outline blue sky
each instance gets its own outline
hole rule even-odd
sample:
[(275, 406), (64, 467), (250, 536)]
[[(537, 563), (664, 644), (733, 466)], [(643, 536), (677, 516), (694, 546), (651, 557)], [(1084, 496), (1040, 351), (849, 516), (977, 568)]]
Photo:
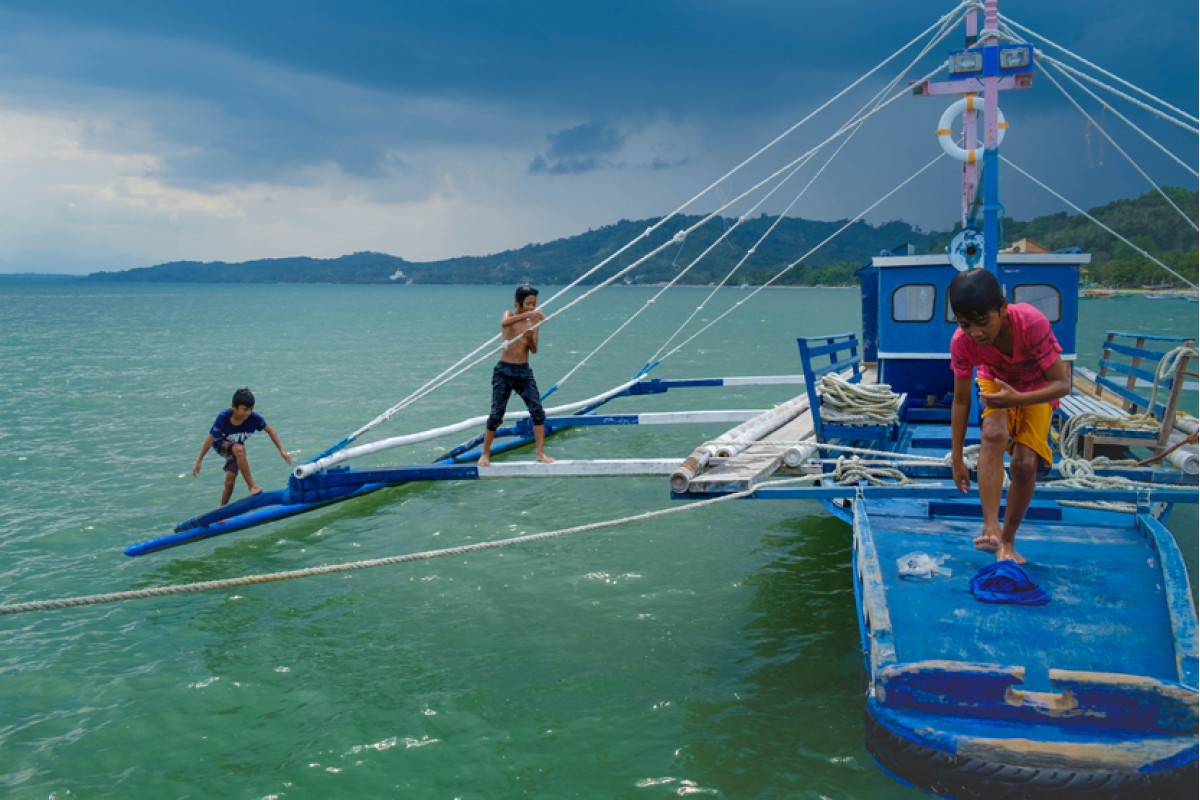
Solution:
[[(176, 260), (237, 260), (378, 250), (418, 261), (495, 252), (569, 235), (616, 221), (668, 213), (953, 8), (946, 2), (877, 0), (508, 0), (504, 2), (212, 2), (51, 2), (0, 2), (0, 272), (119, 269)], [(1194, 2), (1095, 0), (1085, 5), (1094, 19), (1078, 20), (1078, 5), (1031, 0), (1002, 0), (1000, 12), (1194, 115), (1197, 107), (1197, 14)], [(1011, 127), (1004, 153), (1034, 173), (1058, 170), (1047, 182), (1085, 208), (1144, 192), (1147, 186), (1043, 80), (1035, 91), (1001, 100)], [(894, 120), (863, 131), (840, 159), (792, 211), (818, 220), (848, 218), (938, 152), (932, 131), (948, 99), (901, 100)], [(867, 217), (875, 223), (901, 218), (930, 230), (953, 226), (957, 207), (956, 168), (947, 163)], [(1006, 176), (1002, 196), (1009, 213), (1021, 219), (1065, 209), (1047, 194)], [(1195, 188), (1195, 176), (1120, 133), (1154, 180)], [(1143, 117), (1138, 123), (1196, 165), (1196, 136)], [(836, 119), (796, 140), (792, 154), (821, 139), (850, 112), (832, 108)], [(703, 212), (725, 198), (720, 189), (695, 207)], [(956, 33), (934, 61), (962, 41)]]

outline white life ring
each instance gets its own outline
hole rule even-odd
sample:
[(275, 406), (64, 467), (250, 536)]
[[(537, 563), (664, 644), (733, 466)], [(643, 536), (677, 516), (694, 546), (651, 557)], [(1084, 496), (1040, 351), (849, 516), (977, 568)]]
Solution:
[[(984, 108), (983, 98), (976, 95), (965, 95), (949, 106), (940, 119), (937, 132), (938, 140), (946, 154), (958, 161), (973, 163), (981, 160), (984, 148), (979, 147), (968, 150), (958, 146), (952, 137), (951, 126), (956, 118), (962, 115), (964, 111), (981, 112)], [(997, 125), (996, 144), (997, 148), (1003, 141), (1007, 127), (1003, 113), (997, 108)]]

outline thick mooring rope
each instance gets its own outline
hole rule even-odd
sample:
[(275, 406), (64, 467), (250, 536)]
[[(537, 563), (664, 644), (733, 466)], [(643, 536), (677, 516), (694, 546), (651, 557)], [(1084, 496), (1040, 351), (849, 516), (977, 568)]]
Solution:
[(534, 534), (434, 550), (340, 564), (326, 565), (295, 570), (184, 584), (5, 605), (0, 605), (0, 616), (121, 602), (129, 600), (213, 591), (265, 583), (276, 582), (433, 559), (541, 541), (668, 516), (751, 496), (763, 486), (775, 486), (820, 480), (820, 474), (763, 483), (739, 492), (655, 511)]
[(900, 405), (900, 396), (892, 392), (889, 384), (877, 384), (851, 383), (839, 376), (831, 373), (821, 377), (817, 389), (821, 399), (820, 415), (823, 421), (851, 424), (885, 424), (897, 422)]
[[(1048, 482), (1047, 486), (1070, 488), (1147, 490), (1147, 484), (1119, 476), (1100, 476), (1095, 474), (1096, 467), (1113, 466), (1136, 466), (1138, 462), (1134, 459), (1114, 460), (1102, 456), (1089, 461), (1085, 459), (1062, 458), (1058, 464), (1059, 472), (1067, 477), (1060, 480)], [(1137, 504), (1105, 501), (1084, 501), (1058, 500), (1059, 505), (1115, 511), (1125, 513), (1137, 513)]]

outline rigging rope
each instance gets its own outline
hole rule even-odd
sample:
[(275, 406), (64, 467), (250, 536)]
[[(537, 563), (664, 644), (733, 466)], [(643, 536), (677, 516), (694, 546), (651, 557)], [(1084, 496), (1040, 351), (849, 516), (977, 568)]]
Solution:
[(762, 285), (756, 288), (747, 296), (716, 317), (663, 356), (664, 360), (672, 356), (762, 291), (768, 288), (822, 247), (860, 220), (926, 171), (944, 157), (944, 153), (940, 153), (929, 162), (847, 222), (795, 261), (787, 265)]
[(1108, 91), (1140, 108), (1158, 117), (1174, 124), (1193, 134), (1200, 134), (1200, 129), (1175, 119), (1126, 94), (1078, 69), (1047, 55), (1043, 55), (1041, 60), (1051, 64), (1061, 71), (1075, 78), (1083, 80)]
[(1193, 289), (1197, 288), (1196, 284), (1187, 279), (1142, 248), (1124, 237), (1069, 200), (1059, 193), (1055, 191), (1001, 154), (1000, 159), (1006, 164), (1055, 197), (1145, 257), (1155, 263)]
[[(1157, 184), (1113, 138), (1106, 130), (1102, 124), (1094, 119), (1066, 90), (1053, 76), (1049, 71), (1043, 71), (1045, 76), (1076, 108), (1085, 118), (1090, 125), (1095, 127), (1100, 133), (1171, 207), (1195, 230), (1200, 231), (1200, 226), (1167, 195), (1163, 188)], [(1093, 93), (1088, 92), (1095, 100), (1100, 101)]]
[(894, 78), (856, 111), (850, 118), (859, 120), (842, 141), (834, 152), (791, 201), (733, 267), (647, 361), (647, 365), (660, 363), (660, 356), (708, 304), (770, 236), (818, 178), (841, 153), (870, 117), (859, 117), (889, 94), (902, 79), (938, 44), (946, 38), (959, 20), (946, 15), (942, 28)]
[[(548, 306), (623, 254), (637, 243), (682, 213), (693, 204), (777, 145), (817, 115), (865, 81), (927, 35), (931, 31), (947, 24), (947, 20), (955, 19), (972, 5), (965, 1), (941, 17), (906, 44), (848, 85), (824, 103), (671, 212), (649, 227), (639, 235), (565, 286), (542, 304)], [(330, 455), (352, 443), (365, 433), (390, 419), (396, 414), (490, 357), (490, 353), (471, 362), (478, 354), (488, 349), (501, 338), (496, 334), (371, 421), (319, 455), (318, 458)], [(787, 166), (733, 200), (723, 205), (691, 229), (705, 223), (736, 202), (785, 171)], [(596, 288), (605, 286), (659, 252), (661, 247)], [(592, 293), (588, 292), (547, 317), (543, 324)], [(670, 239), (664, 247), (671, 245)]]
[(1012, 27), (1061, 51), (1087, 66), (1137, 92), (1186, 119), (1190, 120), (1194, 123), (1200, 123), (1200, 119), (1179, 109), (1131, 83), (1087, 60), (1064, 47), (1018, 23), (1005, 15), (1001, 14), (998, 18)]
[[(688, 236), (718, 216), (727, 209), (744, 199), (795, 167), (802, 166), (825, 147), (895, 102), (910, 95), (910, 90), (906, 88), (861, 117), (853, 118), (819, 144), (811, 148), (805, 153), (764, 178), (691, 226), (676, 233), (674, 238), (665, 242), (661, 245), (563, 307), (534, 327), (538, 327), (603, 288), (614, 282), (671, 246), (678, 238)], [(793, 264), (794, 266), (830, 241), (847, 228), (849, 224), (840, 229), (806, 254), (803, 258)], [(850, 222), (855, 222), (908, 182), (906, 181)], [(945, 70), (946, 66), (942, 64), (920, 80), (927, 80)], [(674, 348), (663, 360), (676, 352), (681, 348)], [(784, 273), (780, 272), (772, 281), (776, 280)], [(563, 381), (558, 381), (554, 387), (560, 386)], [(755, 290), (746, 300), (757, 294)], [(709, 329), (711, 324), (700, 331)], [(921, 169), (917, 175), (925, 170)], [(696, 337), (692, 336), (688, 342)], [(734, 308), (742, 304), (738, 303)]]
[[(1077, 72), (1050, 58), (1047, 63), (1059, 70), (1069, 79), (1073, 81), (1078, 87), (1106, 108), (1135, 132), (1184, 169), (1194, 176), (1200, 176), (1196, 169), (1174, 154), (1167, 148), (1109, 104), (1105, 103), (1096, 95), (1076, 80), (1072, 73)], [(1189, 128), (1194, 134), (1195, 130)]]
[[(800, 128), (817, 115), (871, 77), (931, 32), (939, 28), (948, 29), (962, 13), (973, 5), (969, 2), (964, 2), (940, 18), (891, 55), (881, 61), (817, 108), (749, 156), (703, 190), (652, 225), (622, 247), (572, 281), (547, 300), (542, 305), (549, 306), (567, 291), (575, 288), (597, 271), (622, 255), (630, 248), (679, 215), (707, 194), (714, 191), (727, 180), (731, 178)], [(487, 360), (490, 355), (486, 353), (474, 361), (475, 357), (498, 342), (500, 337), (493, 336), (420, 387), (371, 421), (320, 454), (318, 458), (329, 456), (351, 444), (363, 434), (389, 420), (399, 412), (445, 385), (481, 362)], [(549, 315), (541, 324), (543, 324), (606, 285), (610, 284), (661, 251), (661, 249), (671, 245), (674, 240), (668, 240), (664, 245), (623, 270), (597, 287)], [(724, 211), (791, 167), (791, 163), (736, 198), (722, 205), (683, 234), (685, 235)], [(550, 391), (556, 389), (563, 381), (559, 381)]]

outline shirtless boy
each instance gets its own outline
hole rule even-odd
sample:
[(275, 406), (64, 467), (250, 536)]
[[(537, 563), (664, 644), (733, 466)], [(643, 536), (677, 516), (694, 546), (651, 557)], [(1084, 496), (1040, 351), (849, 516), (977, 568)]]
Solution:
[(529, 363), (529, 355), (537, 352), (539, 328), (533, 327), (545, 319), (541, 311), (537, 310), (537, 290), (525, 284), (516, 289), (514, 301), (515, 311), (505, 311), (501, 320), (501, 340), (505, 342), (492, 376), (492, 402), (478, 466), (489, 466), (494, 435), (503, 420), (509, 399), (514, 391), (521, 397), (528, 409), (534, 432), (537, 462), (551, 463), (555, 460), (544, 453), (544, 424), (546, 415), (540, 400), (540, 394)]

